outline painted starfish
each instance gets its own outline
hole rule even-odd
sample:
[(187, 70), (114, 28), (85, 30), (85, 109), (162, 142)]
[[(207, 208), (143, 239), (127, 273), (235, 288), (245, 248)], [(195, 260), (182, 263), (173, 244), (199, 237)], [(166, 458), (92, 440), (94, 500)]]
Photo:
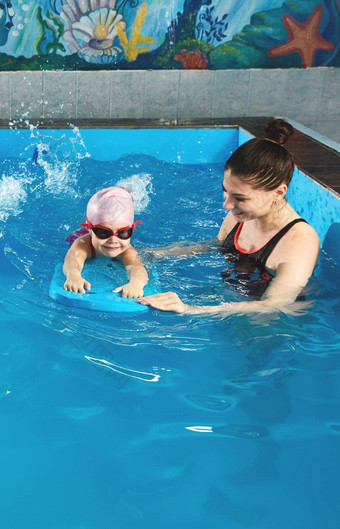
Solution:
[(288, 34), (288, 41), (269, 50), (268, 55), (272, 57), (280, 56), (290, 54), (296, 52), (300, 54), (302, 62), (302, 66), (305, 68), (313, 66), (314, 53), (318, 50), (330, 50), (334, 48), (334, 43), (330, 42), (323, 38), (319, 31), (319, 27), (323, 14), (323, 9), (319, 4), (314, 10), (310, 16), (305, 22), (301, 23), (297, 21), (288, 15), (283, 15), (282, 20)]

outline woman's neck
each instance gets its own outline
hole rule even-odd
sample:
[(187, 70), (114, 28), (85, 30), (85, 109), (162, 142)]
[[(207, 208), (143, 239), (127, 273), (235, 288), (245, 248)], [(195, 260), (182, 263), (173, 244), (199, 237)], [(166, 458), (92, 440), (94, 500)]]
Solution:
[(267, 215), (264, 216), (257, 219), (253, 219), (253, 225), (257, 227), (259, 230), (269, 232), (275, 230), (284, 226), (294, 219), (298, 217), (297, 213), (294, 210), (285, 199), (282, 199), (277, 205), (273, 206)]

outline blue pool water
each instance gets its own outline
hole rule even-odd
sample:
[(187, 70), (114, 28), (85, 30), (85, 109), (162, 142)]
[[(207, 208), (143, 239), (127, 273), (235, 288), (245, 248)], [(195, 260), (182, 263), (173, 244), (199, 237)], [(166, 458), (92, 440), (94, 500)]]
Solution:
[[(337, 527), (340, 514), (339, 314), (340, 267), (327, 240), (328, 227), (339, 222), (336, 198), (296, 173), (290, 194), (309, 221), (314, 219), (326, 251), (321, 254), (309, 296), (315, 303), (308, 313), (296, 317), (284, 314), (199, 317), (153, 312), (123, 315), (78, 310), (57, 304), (47, 296), (54, 265), (62, 260), (67, 248), (65, 237), (80, 225), (89, 196), (99, 188), (119, 182), (134, 188), (138, 220), (144, 221), (134, 232), (134, 244), (157, 270), (164, 291), (174, 289), (187, 301), (205, 304), (242, 298), (241, 294), (219, 279), (226, 263), (218, 253), (154, 260), (148, 250), (166, 244), (213, 239), (223, 218), (221, 184), (224, 160), (243, 138), (235, 131), (75, 131), (1, 131), (0, 230), (1, 301), (0, 393), (1, 529), (178, 529), (184, 527), (200, 529), (273, 529), (332, 529)], [(308, 201), (321, 207), (306, 208)]]

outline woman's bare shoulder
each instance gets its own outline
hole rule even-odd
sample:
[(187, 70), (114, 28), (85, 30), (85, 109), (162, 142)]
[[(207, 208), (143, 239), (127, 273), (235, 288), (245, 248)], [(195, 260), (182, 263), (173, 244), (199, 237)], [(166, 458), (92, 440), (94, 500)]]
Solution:
[(315, 229), (307, 222), (298, 222), (288, 231), (287, 235), (290, 235), (290, 238), (297, 242), (301, 242), (302, 243), (307, 241), (318, 246), (320, 245), (320, 240), (318, 235)]
[(221, 226), (218, 234), (217, 237), (218, 240), (223, 241), (234, 227), (235, 226), (237, 222), (231, 212), (229, 212), (226, 216)]
[(306, 266), (306, 262), (312, 263), (314, 268), (320, 249), (320, 241), (316, 230), (309, 224), (305, 222), (298, 222), (280, 239), (270, 255), (266, 264), (269, 268), (274, 270), (277, 269), (280, 263), (294, 263), (294, 267), (298, 264), (302, 266)]

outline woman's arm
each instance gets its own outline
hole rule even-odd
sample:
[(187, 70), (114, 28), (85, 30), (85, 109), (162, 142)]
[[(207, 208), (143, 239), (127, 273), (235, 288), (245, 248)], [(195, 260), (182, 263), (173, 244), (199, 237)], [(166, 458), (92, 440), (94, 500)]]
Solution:
[(175, 292), (169, 292), (143, 297), (137, 300), (140, 304), (149, 306), (159, 310), (190, 314), (213, 314), (222, 313), (226, 314), (249, 313), (268, 313), (279, 312), (294, 313), (311, 305), (309, 302), (299, 302), (294, 301), (301, 291), (300, 287), (290, 299), (277, 298), (273, 296), (270, 298), (264, 298), (259, 301), (250, 301), (240, 302), (222, 303), (218, 305), (200, 306), (194, 306), (185, 304)]
[(225, 218), (219, 230), (219, 232), (216, 238), (200, 242), (182, 241), (176, 243), (172, 243), (163, 247), (157, 247), (148, 249), (147, 254), (151, 256), (151, 258), (159, 259), (167, 257), (189, 257), (196, 254), (201, 254), (210, 252), (216, 249), (219, 245), (221, 240), (223, 240), (234, 226), (236, 222), (232, 215), (228, 214)]
[(85, 290), (91, 290), (91, 284), (81, 276), (84, 264), (90, 253), (90, 235), (88, 234), (75, 240), (66, 255), (63, 266), (63, 272), (66, 277), (66, 280), (64, 284), (64, 289), (69, 291), (76, 292), (85, 293)]
[(122, 260), (125, 266), (129, 279), (129, 283), (121, 286), (112, 291), (116, 293), (121, 292), (123, 297), (133, 298), (137, 298), (143, 295), (143, 287), (147, 284), (148, 280), (148, 275), (146, 270), (137, 252), (134, 248), (130, 247), (121, 255)]
[(207, 253), (215, 249), (218, 245), (218, 241), (214, 239), (200, 242), (181, 241), (177, 243), (173, 243), (167, 246), (161, 247), (149, 248), (146, 253), (155, 259), (161, 259), (167, 257), (189, 257), (196, 254), (200, 254)]
[(304, 241), (298, 236), (290, 239), (289, 249), (286, 259), (278, 264), (276, 275), (261, 300), (257, 301), (234, 302), (211, 306), (188, 306), (174, 292), (170, 292), (144, 297), (137, 301), (143, 304), (160, 310), (191, 314), (228, 313), (275, 312), (275, 311), (292, 312), (310, 304), (306, 302), (294, 302), (301, 291), (306, 285), (313, 271), (317, 261), (319, 250), (319, 239), (312, 228), (308, 233), (304, 233)]

